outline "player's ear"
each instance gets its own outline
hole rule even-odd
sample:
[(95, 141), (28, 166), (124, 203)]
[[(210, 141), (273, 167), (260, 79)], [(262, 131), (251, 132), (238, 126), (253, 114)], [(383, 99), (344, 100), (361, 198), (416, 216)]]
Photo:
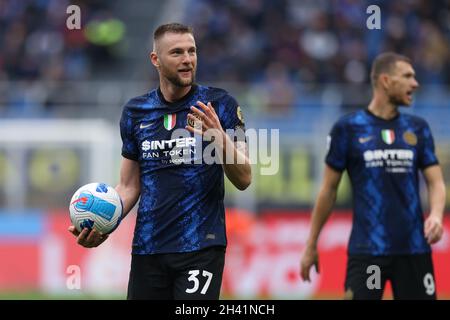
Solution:
[(153, 51), (149, 54), (150, 58), (150, 59), (153, 65), (157, 68), (159, 67), (159, 59), (156, 53), (156, 52)]
[(379, 76), (378, 80), (380, 87), (386, 90), (387, 90), (390, 84), (390, 76), (386, 73), (381, 73)]

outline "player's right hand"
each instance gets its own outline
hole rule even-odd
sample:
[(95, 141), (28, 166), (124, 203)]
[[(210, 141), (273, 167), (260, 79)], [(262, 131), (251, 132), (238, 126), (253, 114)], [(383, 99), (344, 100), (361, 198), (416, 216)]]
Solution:
[(109, 235), (106, 235), (102, 234), (95, 229), (89, 230), (88, 228), (84, 228), (81, 232), (81, 233), (75, 228), (76, 227), (72, 225), (68, 227), (68, 231), (72, 233), (77, 239), (77, 243), (82, 246), (86, 248), (91, 248), (99, 246), (102, 243), (107, 239)]
[(314, 247), (307, 247), (302, 257), (300, 265), (300, 275), (303, 280), (303, 281), (307, 281), (310, 282), (310, 270), (313, 265), (315, 266), (315, 269), (318, 274), (319, 272), (319, 268), (318, 253), (316, 248)]

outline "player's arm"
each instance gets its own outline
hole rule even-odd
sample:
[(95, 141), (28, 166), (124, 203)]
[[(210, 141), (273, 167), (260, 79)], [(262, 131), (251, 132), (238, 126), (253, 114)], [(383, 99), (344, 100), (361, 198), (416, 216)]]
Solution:
[(429, 245), (438, 242), (442, 238), (443, 232), (443, 219), (446, 197), (446, 190), (442, 172), (439, 165), (433, 165), (424, 169), (423, 174), (427, 185), (430, 207), (430, 213), (424, 224), (424, 233)]
[[(201, 119), (202, 125), (202, 129), (197, 128), (193, 128), (189, 126), (186, 127), (189, 131), (194, 133), (204, 135), (211, 132), (214, 136), (216, 145), (218, 148), (221, 155), (222, 165), (227, 178), (240, 190), (244, 190), (251, 184), (251, 168), (248, 156), (247, 147), (245, 142), (239, 142), (234, 143), (221, 126), (219, 118), (216, 113), (210, 102), (206, 105), (201, 102), (197, 102), (197, 104), (204, 112), (195, 107), (191, 107), (191, 110)], [(192, 120), (196, 122), (197, 118), (190, 114), (187, 116)]]
[(304, 281), (310, 281), (310, 268), (315, 264), (316, 271), (319, 272), (317, 245), (320, 233), (331, 213), (336, 200), (338, 187), (342, 176), (342, 172), (337, 171), (326, 165), (322, 184), (314, 207), (312, 213), (310, 231), (307, 241), (305, 250), (301, 260), (301, 266), (300, 275)]
[(139, 163), (136, 161), (128, 159), (123, 157), (120, 170), (120, 177), (119, 182), (115, 189), (121, 197), (123, 204), (123, 210), (122, 219), (128, 214), (135, 205), (139, 198), (140, 192), (140, 172)]
[[(248, 156), (248, 150), (247, 145), (245, 141), (241, 141), (233, 142), (229, 136), (224, 132), (224, 146), (222, 147), (223, 155), (224, 160), (222, 166), (227, 177), (233, 184), (237, 188), (240, 190), (244, 190), (250, 185), (251, 181), (251, 168)], [(232, 157), (232, 161), (228, 163), (227, 159)]]

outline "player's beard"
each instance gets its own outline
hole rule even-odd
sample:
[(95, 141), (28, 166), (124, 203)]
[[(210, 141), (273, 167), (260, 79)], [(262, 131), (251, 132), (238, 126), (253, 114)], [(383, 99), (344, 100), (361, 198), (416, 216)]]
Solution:
[(181, 78), (177, 71), (173, 72), (169, 72), (167, 69), (165, 72), (162, 72), (162, 75), (171, 83), (175, 86), (180, 87), (186, 87), (190, 86), (194, 83), (195, 79), (196, 69), (192, 67), (191, 71), (192, 75), (189, 79), (185, 79)]
[(390, 95), (389, 99), (391, 103), (392, 104), (398, 107), (399, 106), (409, 106), (411, 103), (412, 102), (408, 100), (403, 97), (401, 93), (400, 93), (393, 95), (395, 94)]

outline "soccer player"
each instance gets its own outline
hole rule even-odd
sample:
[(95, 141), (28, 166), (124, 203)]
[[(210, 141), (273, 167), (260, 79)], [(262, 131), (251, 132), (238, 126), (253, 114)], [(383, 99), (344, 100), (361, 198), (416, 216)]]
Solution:
[[(149, 58), (159, 73), (159, 88), (132, 99), (124, 107), (120, 123), (121, 136), (123, 142), (120, 181), (116, 188), (123, 201), (124, 216), (132, 209), (140, 197), (132, 249), (132, 257), (127, 299), (219, 299), (224, 263), (226, 243), (224, 197), (224, 173), (239, 190), (245, 190), (251, 182), (251, 169), (248, 158), (245, 138), (232, 138), (224, 131), (228, 129), (244, 130), (244, 123), (239, 105), (225, 90), (196, 84), (197, 50), (192, 29), (181, 24), (173, 23), (159, 26), (154, 33), (154, 46)], [(77, 236), (79, 244), (86, 247), (94, 247), (106, 240), (106, 236), (94, 230), (83, 230), (79, 235), (72, 226), (69, 230)], [(221, 161), (207, 164), (201, 157), (211, 143), (215, 144), (214, 149)]]
[[(412, 101), (412, 93), (419, 87), (411, 62), (407, 57), (393, 53), (385, 53), (378, 56), (373, 63), (371, 73), (373, 97), (367, 108), (342, 117), (333, 127), (329, 136), (325, 170), (322, 185), (312, 213), (311, 229), (301, 263), (300, 274), (304, 281), (310, 281), (310, 269), (314, 265), (317, 272), (319, 268), (317, 245), (320, 233), (332, 210), (343, 171), (347, 170), (351, 182), (353, 195), (353, 225), (348, 247), (348, 256), (345, 285), (345, 297), (349, 299), (382, 299), (386, 279), (391, 281), (394, 299), (436, 299), (436, 294), (430, 245), (440, 240), (443, 233), (443, 214), (445, 202), (445, 187), (442, 174), (434, 149), (433, 138), (428, 124), (421, 118), (399, 112), (399, 106), (409, 106)], [(424, 222), (419, 193), (419, 169), (423, 174), (427, 185), (430, 207), (430, 213)], [(379, 270), (380, 280), (368, 278)]]

